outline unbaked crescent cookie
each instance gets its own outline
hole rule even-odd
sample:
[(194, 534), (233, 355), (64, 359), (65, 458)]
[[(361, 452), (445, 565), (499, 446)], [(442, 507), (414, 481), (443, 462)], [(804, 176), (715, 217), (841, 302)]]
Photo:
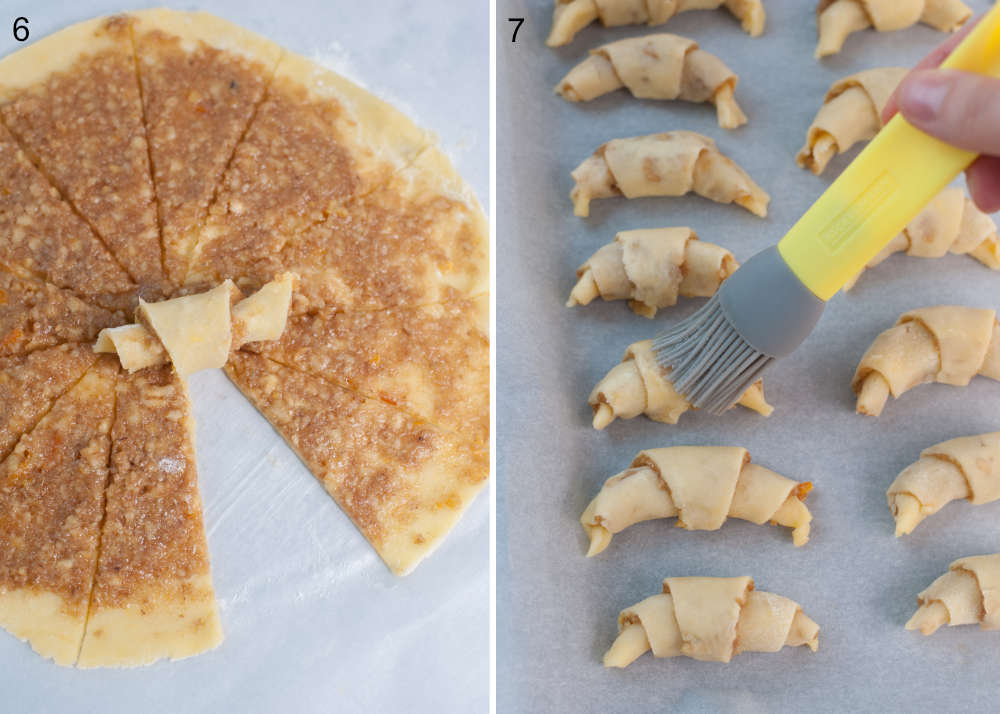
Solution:
[(1000, 270), (1000, 241), (996, 224), (991, 216), (981, 211), (963, 191), (956, 187), (949, 187), (940, 193), (879, 253), (866, 264), (865, 268), (846, 283), (843, 290), (849, 290), (866, 269), (874, 267), (895, 253), (903, 252), (911, 256), (929, 258), (941, 257), (949, 253), (953, 254), (968, 255), (993, 270)]
[(580, 30), (597, 20), (607, 27), (636, 24), (658, 25), (665, 23), (678, 13), (691, 10), (714, 9), (724, 7), (740, 20), (743, 30), (755, 37), (763, 33), (766, 18), (762, 0), (556, 0), (553, 15), (553, 24), (546, 44), (551, 47), (568, 44)]
[(845, 41), (850, 34), (872, 27), (881, 32), (900, 30), (920, 22), (943, 32), (953, 32), (963, 25), (972, 15), (972, 10), (960, 0), (820, 0), (816, 8), (818, 39), (814, 57), (819, 58), (840, 52)]
[(626, 667), (648, 650), (656, 657), (686, 656), (698, 660), (728, 663), (734, 655), (747, 651), (776, 652), (787, 646), (806, 646), (815, 652), (818, 648), (819, 626), (803, 612), (799, 604), (781, 595), (755, 590), (752, 577), (677, 577), (664, 579), (662, 593), (648, 598), (622, 611), (618, 617), (618, 637), (603, 657), (605, 667)]
[(908, 70), (901, 67), (886, 67), (866, 70), (840, 79), (833, 83), (824, 98), (824, 102), (807, 130), (806, 142), (797, 155), (796, 160), (801, 167), (809, 169), (818, 176), (836, 154), (847, 152), (855, 143), (872, 139), (882, 126), (882, 111), (896, 87)]
[(679, 297), (710, 297), (739, 266), (730, 252), (719, 246), (699, 240), (694, 231), (687, 226), (619, 232), (612, 243), (604, 245), (576, 270), (578, 281), (572, 290), (566, 306), (587, 305), (598, 297), (604, 300), (628, 299), (631, 310), (646, 317), (653, 318), (658, 309), (675, 305)]
[(905, 468), (892, 483), (887, 492), (888, 503), (896, 523), (896, 537), (908, 534), (928, 516), (933, 514), (953, 500), (964, 499), (975, 505), (989, 503), (1000, 499), (1000, 431), (984, 434), (960, 437), (937, 444), (922, 451), (919, 460)]
[[(683, 413), (694, 407), (674, 389), (669, 379), (669, 373), (660, 368), (653, 354), (651, 339), (631, 344), (627, 349), (621, 363), (612, 368), (595, 386), (588, 399), (593, 411), (593, 426), (600, 431), (616, 419), (628, 419), (643, 414), (652, 420), (675, 425)], [(765, 400), (762, 383), (758, 380), (750, 386), (736, 403), (766, 416), (772, 413), (773, 407)]]
[(594, 199), (622, 196), (628, 199), (653, 196), (678, 196), (693, 192), (719, 203), (734, 203), (761, 217), (766, 217), (770, 197), (741, 167), (720, 152), (712, 139), (691, 131), (675, 131), (664, 133), (611, 140), (601, 146), (572, 172), (575, 185), (570, 195), (573, 202), (575, 216), (588, 217), (590, 201)]
[(670, 100), (677, 99), (693, 102), (710, 102), (716, 106), (719, 127), (733, 129), (746, 123), (747, 119), (733, 97), (738, 78), (718, 57), (701, 49), (694, 40), (667, 33), (660, 34), (631, 38), (603, 45), (591, 51), (589, 57), (571, 70), (555, 88), (555, 92), (568, 101), (576, 102), (587, 101), (624, 87), (637, 98)]
[(813, 486), (808, 482), (797, 482), (750, 461), (749, 453), (742, 447), (706, 446), (679, 446), (644, 450), (637, 455), (628, 469), (609, 478), (581, 516), (581, 522), (590, 539), (588, 557), (603, 552), (614, 534), (645, 520), (676, 517), (678, 526), (687, 530), (718, 530), (730, 516), (760, 524), (768, 522), (792, 528), (793, 543), (799, 547), (807, 542), (812, 516), (802, 501)]
[(988, 630), (1000, 629), (1000, 553), (961, 558), (951, 563), (949, 571), (935, 580), (930, 586), (918, 595), (918, 610), (905, 625), (907, 630), (918, 630), (924, 635), (930, 635), (943, 625), (953, 626), (978, 623), (981, 629)]
[(930, 382), (966, 386), (976, 374), (1000, 380), (1000, 326), (994, 310), (957, 306), (937, 306), (916, 309), (903, 314), (894, 326), (879, 335), (861, 358), (851, 384), (857, 396), (856, 411), (862, 414), (878, 416), (890, 395), (896, 398), (915, 386)]

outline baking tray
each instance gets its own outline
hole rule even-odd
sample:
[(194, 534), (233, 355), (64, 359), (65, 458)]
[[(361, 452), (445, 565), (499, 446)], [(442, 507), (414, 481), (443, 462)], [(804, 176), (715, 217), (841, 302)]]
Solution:
[[(0, 712), (179, 712), (482, 711), (487, 707), (489, 660), (489, 502), (480, 496), (439, 549), (406, 578), (393, 577), (353, 525), (268, 424), (217, 369), (191, 377), (200, 478), (214, 581), (226, 641), (218, 649), (198, 657), (131, 670), (76, 670), (57, 667), (8, 634), (0, 637)], [(398, 106), (424, 127), (434, 130), (484, 204), (489, 194), (489, 98), (488, 15), (486, 3), (385, 0), (376, 6), (341, 1), (303, 0), (269, 3), (206, 0), (172, 6), (180, 10), (204, 9), (264, 35), (287, 48), (323, 62)], [(0, 55), (18, 49), (10, 29), (16, 16), (27, 16), (32, 40), (78, 21), (138, 6), (120, 0), (77, 2), (44, 0), (31, 3), (0, 2)]]
[[(518, 712), (995, 710), (1000, 687), (995, 664), (1000, 635), (969, 627), (945, 628), (927, 639), (902, 627), (916, 608), (916, 595), (960, 556), (1000, 551), (1000, 505), (951, 504), (904, 539), (896, 540), (884, 490), (924, 447), (953, 437), (1000, 429), (1000, 384), (979, 377), (966, 389), (931, 384), (909, 392), (875, 419), (855, 415), (850, 380), (860, 356), (876, 335), (909, 308), (944, 303), (1000, 308), (1000, 275), (961, 255), (932, 260), (896, 256), (864, 276), (848, 295), (833, 298), (814, 335), (795, 354), (777, 364), (764, 381), (775, 412), (768, 420), (741, 408), (720, 417), (688, 412), (675, 427), (638, 418), (593, 431), (586, 396), (629, 344), (690, 313), (705, 301), (687, 300), (651, 321), (634, 314), (620, 301), (565, 309), (576, 267), (621, 229), (691, 225), (702, 239), (726, 246), (741, 261), (778, 240), (858, 151), (836, 158), (820, 178), (796, 166), (795, 155), (827, 89), (835, 79), (868, 67), (913, 64), (946, 36), (923, 26), (878, 36), (873, 30), (851, 36), (844, 52), (822, 62), (815, 61), (814, 1), (766, 0), (767, 28), (762, 38), (749, 38), (726, 11), (688, 12), (659, 27), (587, 28), (566, 48), (544, 47), (551, 20), (551, 0), (500, 0), (498, 10), (498, 413), (498, 709)], [(811, 541), (794, 549), (788, 530), (731, 520), (718, 532), (685, 532), (662, 520), (637, 525), (617, 535), (604, 553), (588, 560), (579, 515), (607, 477), (625, 468), (640, 449), (681, 444), (728, 444), (748, 447), (755, 461), (816, 487), (806, 501), (814, 515)], [(604, 670), (600, 658), (615, 636), (618, 611), (658, 591), (665, 575), (753, 575), (758, 588), (791, 596), (821, 625), (819, 652), (789, 647), (776, 654), (746, 653), (726, 665), (645, 655), (625, 670)], [(773, 196), (767, 220), (698, 197), (595, 200), (589, 220), (572, 216), (570, 171), (605, 140), (685, 128), (709, 135)], [(576, 106), (552, 94), (552, 88), (594, 45), (659, 30), (692, 37), (740, 73), (737, 97), (750, 122), (732, 133), (718, 128), (712, 106), (637, 100), (622, 91)], [(516, 43), (511, 43), (509, 17), (526, 17)], [(978, 13), (989, 2), (968, 2)]]

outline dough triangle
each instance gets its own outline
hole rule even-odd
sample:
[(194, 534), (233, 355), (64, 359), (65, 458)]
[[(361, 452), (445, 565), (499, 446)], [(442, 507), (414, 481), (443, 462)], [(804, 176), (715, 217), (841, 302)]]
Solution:
[(365, 398), (353, 391), (291, 369), (254, 354), (238, 350), (226, 366), (227, 375), (279, 432), (351, 519), (395, 574), (409, 573), (442, 540), (487, 481), (489, 470), (488, 449), (476, 449), (382, 401)]
[(227, 277), (237, 279), (248, 275), (248, 267), (270, 259), (289, 241), (312, 225), (322, 222), (330, 212), (351, 198), (366, 194), (386, 182), (396, 171), (412, 163), (431, 142), (430, 136), (393, 108), (342, 77), (298, 55), (286, 52), (279, 62), (266, 95), (224, 175), (195, 247), (188, 283), (218, 282)]
[(6, 125), (36, 164), (102, 239), (133, 278), (153, 296), (165, 290), (160, 241), (139, 87), (128, 16), (121, 15), (85, 21), (46, 37), (0, 61), (0, 112)]
[(62, 345), (16, 356), (0, 358), (0, 459), (6, 458), (22, 435), (33, 428), (51, 407), (55, 400), (73, 386), (96, 360), (97, 356), (88, 345)]
[(120, 376), (118, 381), (116, 417), (112, 429), (111, 478), (106, 497), (105, 519), (100, 541), (100, 552), (89, 613), (78, 665), (82, 667), (144, 665), (165, 657), (177, 659), (201, 653), (218, 645), (222, 638), (213, 588), (198, 485), (193, 438), (193, 424), (186, 387), (169, 365)]
[(73, 388), (59, 398), (35, 428), (22, 437), (11, 454), (0, 465), (0, 613), (0, 625), (17, 637), (28, 641), (35, 651), (63, 666), (75, 663), (83, 634), (96, 563), (104, 493), (107, 481), (111, 423), (114, 411), (114, 384), (118, 369), (113, 358), (102, 358)]
[(68, 342), (91, 342), (102, 328), (116, 326), (124, 321), (121, 316), (86, 302), (67, 291), (36, 279), (22, 278), (0, 268), (0, 357), (15, 355)]
[(128, 275), (86, 223), (78, 217), (43, 175), (31, 162), (5, 127), (0, 123), (0, 173), (4, 190), (0, 192), (0, 265), (22, 277), (36, 277), (106, 307), (109, 298), (114, 303), (114, 295), (127, 293), (135, 287)]
[(265, 280), (282, 269), (294, 271), (301, 276), (296, 311), (322, 309), (368, 309), (433, 303), (486, 293), (489, 289), (489, 227), (478, 202), (445, 155), (437, 149), (427, 149), (413, 165), (399, 172), (385, 185), (332, 211), (326, 219), (290, 243), (258, 279)]
[(225, 169), (264, 95), (282, 50), (276, 44), (205, 12), (180, 12), (162, 9), (137, 11), (130, 15), (136, 20), (133, 31), (152, 168), (163, 241), (165, 271), (173, 283), (182, 284), (198, 232)]
[(273, 360), (304, 372), (353, 389), (366, 396), (383, 400), (450, 432), (460, 435), (479, 448), (489, 448), (489, 355), (488, 300), (487, 296), (413, 308), (400, 307), (374, 311), (304, 314), (291, 317), (279, 341), (257, 343), (248, 347)]

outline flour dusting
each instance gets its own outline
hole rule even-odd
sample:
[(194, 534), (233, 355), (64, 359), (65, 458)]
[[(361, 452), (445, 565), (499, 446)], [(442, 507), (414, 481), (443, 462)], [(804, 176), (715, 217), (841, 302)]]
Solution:
[[(341, 43), (333, 41), (329, 43), (325, 51), (315, 51), (309, 56), (312, 61), (342, 76), (391, 105), (401, 112), (405, 114), (415, 123), (422, 127), (424, 126), (411, 105), (383, 88), (372, 86), (361, 77), (349, 52)], [(398, 68), (408, 72), (412, 70), (412, 66), (408, 64)]]
[(159, 460), (158, 467), (162, 472), (170, 474), (176, 474), (182, 472), (186, 465), (186, 461), (182, 458), (164, 457)]

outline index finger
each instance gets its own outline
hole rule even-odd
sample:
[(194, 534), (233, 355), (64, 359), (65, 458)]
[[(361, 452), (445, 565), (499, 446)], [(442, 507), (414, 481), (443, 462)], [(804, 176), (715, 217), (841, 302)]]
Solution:
[[(916, 65), (911, 70), (933, 69), (939, 66), (952, 51), (969, 33), (982, 18), (982, 15), (966, 23), (959, 31), (935, 48)], [(896, 91), (894, 90), (882, 112), (883, 125), (898, 111), (896, 100)]]

